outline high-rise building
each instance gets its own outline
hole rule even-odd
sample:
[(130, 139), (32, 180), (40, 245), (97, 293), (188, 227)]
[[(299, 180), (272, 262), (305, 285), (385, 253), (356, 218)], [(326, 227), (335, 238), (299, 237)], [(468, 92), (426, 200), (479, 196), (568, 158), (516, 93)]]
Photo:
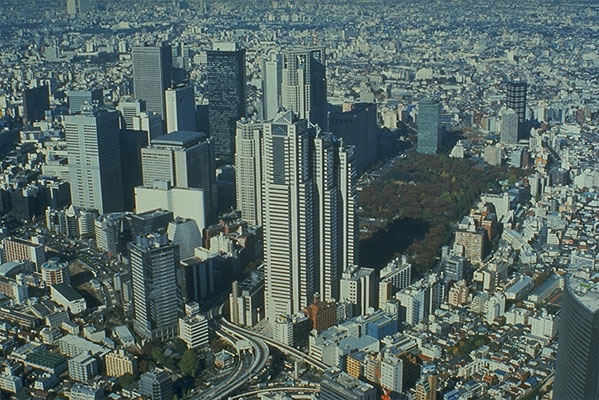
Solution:
[(328, 118), (328, 129), (336, 136), (342, 140), (347, 145), (354, 146), (356, 154), (356, 167), (359, 172), (364, 172), (367, 168), (375, 163), (377, 159), (377, 108), (375, 104), (371, 103), (345, 103), (340, 109), (330, 112)]
[(236, 133), (235, 176), (237, 209), (241, 212), (241, 218), (251, 225), (262, 225), (262, 141), (263, 123), (258, 121), (242, 119), (236, 123)]
[(211, 256), (206, 258), (193, 256), (193, 257), (182, 259), (178, 271), (178, 284), (181, 289), (182, 294), (182, 298), (185, 303), (196, 302), (200, 302), (205, 300), (214, 293), (215, 288), (214, 275), (214, 260)]
[(134, 328), (137, 333), (147, 340), (171, 338), (177, 334), (178, 322), (178, 301), (176, 279), (176, 269), (179, 262), (179, 252), (178, 245), (169, 243), (165, 234), (151, 234), (143, 236), (138, 235), (133, 242), (129, 244), (130, 262), (133, 284)]
[(38, 268), (44, 263), (46, 262), (46, 253), (43, 244), (37, 243), (14, 237), (7, 237), (2, 240), (3, 246), (3, 250), (2, 259), (4, 262), (28, 260), (36, 264)]
[(517, 144), (519, 139), (519, 118), (517, 113), (512, 109), (503, 109), (501, 112), (501, 121), (500, 138), (500, 142), (504, 144)]
[(231, 313), (231, 321), (236, 324), (249, 327), (253, 326), (261, 320), (264, 316), (264, 272), (263, 267), (259, 267), (259, 269), (252, 271), (251, 275), (242, 282), (234, 281), (232, 285), (232, 292), (229, 297), (229, 302)]
[(133, 67), (134, 91), (135, 97), (140, 99), (145, 100), (147, 109), (160, 115), (163, 122), (166, 116), (165, 101), (165, 92), (167, 88), (171, 87), (172, 73), (172, 53), (171, 46), (162, 43), (160, 46), (151, 46), (133, 47), (132, 51)]
[(198, 314), (189, 316), (179, 319), (179, 338), (184, 341), (189, 349), (196, 349), (208, 344), (209, 342), (208, 319), (203, 315)]
[(262, 89), (263, 93), (262, 102), (263, 120), (268, 121), (274, 118), (278, 112), (282, 104), (281, 94), (282, 84), (282, 55), (274, 54), (269, 58), (264, 59), (262, 63)]
[(45, 119), (45, 111), (50, 110), (49, 95), (49, 86), (39, 86), (33, 88), (27, 89), (23, 91), (23, 118), (26, 122), (31, 123)]
[(287, 110), (291, 110), (301, 119), (308, 119), (311, 123), (316, 124), (323, 130), (327, 130), (327, 86), (325, 52), (324, 48), (291, 47), (282, 51), (281, 105)]
[(119, 141), (119, 113), (102, 108), (86, 108), (79, 115), (65, 116), (65, 132), (69, 162), (71, 194), (71, 202), (73, 206), (98, 210), (100, 214), (123, 210), (123, 187)]
[(133, 130), (143, 131), (147, 133), (148, 139), (148, 143), (155, 138), (160, 137), (163, 133), (163, 123), (159, 114), (151, 112), (144, 112), (146, 111), (140, 113), (138, 117), (133, 119)]
[(380, 383), (382, 387), (388, 390), (399, 393), (403, 391), (403, 360), (390, 351), (386, 351), (381, 361), (380, 376)]
[(124, 172), (122, 176), (123, 186), (123, 194), (124, 210), (133, 211), (135, 206), (135, 187), (142, 185), (143, 181), (142, 168), (141, 149), (148, 145), (148, 134), (140, 130), (130, 130), (121, 130), (119, 134), (119, 139), (121, 162), (121, 170)]
[(51, 258), (49, 261), (42, 264), (40, 269), (41, 271), (42, 279), (48, 287), (53, 285), (66, 283), (69, 284), (70, 282), (70, 274), (68, 266), (68, 262), (61, 262), (59, 258)]
[(95, 0), (67, 0), (66, 4), (67, 6), (67, 11), (68, 15), (73, 16), (75, 15), (78, 16), (84, 15), (92, 10), (94, 6)]
[(436, 154), (440, 147), (441, 143), (441, 133), (440, 120), (442, 108), (440, 103), (436, 100), (427, 98), (423, 98), (419, 103), (419, 109), (417, 117), (418, 137), (417, 152), (424, 154)]
[(216, 157), (225, 161), (232, 161), (235, 154), (235, 137), (236, 121), (246, 115), (246, 83), (245, 60), (245, 50), (237, 48), (236, 44), (226, 43), (214, 43), (213, 50), (207, 51), (207, 95), (209, 102), (209, 134), (215, 144)]
[(354, 305), (354, 314), (357, 315), (365, 314), (369, 308), (376, 309), (377, 307), (378, 280), (374, 269), (362, 267), (352, 266), (343, 271), (340, 283), (341, 288), (340, 297), (340, 301), (346, 301)]
[(507, 87), (506, 104), (507, 108), (514, 110), (518, 117), (518, 123), (519, 139), (523, 138), (527, 132), (524, 132), (526, 124), (527, 91), (527, 83), (523, 81), (512, 81), (507, 83)]
[(74, 114), (81, 111), (81, 107), (85, 105), (92, 106), (99, 106), (104, 104), (103, 97), (103, 89), (94, 89), (92, 90), (86, 90), (68, 91), (67, 93), (69, 110), (69, 114)]
[(346, 263), (354, 263), (357, 220), (355, 213), (356, 206), (355, 177), (352, 148), (345, 148), (331, 133), (321, 133), (318, 127), (305, 120), (298, 120), (291, 111), (278, 113), (277, 117), (263, 126), (262, 181), (262, 215), (264, 226), (264, 246), (266, 277), (266, 314), (269, 319), (295, 313), (307, 306), (315, 293), (319, 292), (324, 301), (333, 301), (339, 298), (339, 280)]
[(214, 158), (214, 146), (211, 139), (207, 139), (205, 135), (197, 132), (178, 131), (152, 139), (150, 147), (142, 149), (141, 154), (142, 158), (143, 186), (152, 187), (155, 181), (168, 182), (173, 186), (179, 188), (198, 188), (203, 190), (205, 194), (206, 214), (212, 217), (216, 213), (215, 209), (217, 204), (216, 180)]
[(126, 217), (128, 213), (120, 212), (115, 212), (102, 215), (95, 220), (95, 232), (96, 246), (97, 248), (114, 255), (126, 253), (126, 245), (131, 239), (131, 232), (128, 221)]
[(176, 131), (197, 131), (197, 125), (194, 90), (193, 86), (183, 86), (185, 87), (171, 88), (167, 89), (165, 93), (166, 111), (166, 122), (167, 134)]
[(555, 399), (599, 399), (599, 285), (591, 279), (595, 272), (584, 268), (571, 266), (565, 278), (562, 306), (560, 314), (559, 337), (553, 397)]
[(82, 353), (75, 357), (71, 358), (68, 362), (69, 374), (70, 378), (76, 381), (85, 382), (89, 381), (98, 374), (99, 370), (98, 363), (96, 359), (90, 354), (91, 353), (87, 351)]
[(306, 309), (302, 310), (310, 320), (312, 324), (312, 328), (318, 332), (324, 331), (337, 324), (337, 303), (322, 302), (316, 296), (314, 300)]
[(146, 104), (144, 100), (139, 99), (131, 97), (123, 97), (119, 102), (117, 109), (121, 114), (122, 118), (121, 125), (121, 129), (134, 130), (134, 120), (140, 117), (141, 113), (146, 111)]
[(180, 258), (184, 259), (195, 256), (194, 249), (202, 246), (202, 236), (198, 228), (198, 226), (195, 220), (177, 217), (177, 218), (169, 223), (167, 231), (168, 238), (170, 241), (179, 245)]
[(105, 357), (105, 363), (106, 373), (108, 376), (119, 377), (125, 374), (137, 375), (137, 360), (131, 356), (127, 354), (122, 350), (112, 352), (108, 353)]
[(437, 380), (435, 375), (432, 374), (421, 377), (417, 382), (415, 388), (415, 400), (436, 400)]
[(139, 390), (141, 395), (152, 400), (173, 400), (173, 384), (170, 373), (164, 370), (155, 369), (147, 372), (141, 375), (139, 383)]

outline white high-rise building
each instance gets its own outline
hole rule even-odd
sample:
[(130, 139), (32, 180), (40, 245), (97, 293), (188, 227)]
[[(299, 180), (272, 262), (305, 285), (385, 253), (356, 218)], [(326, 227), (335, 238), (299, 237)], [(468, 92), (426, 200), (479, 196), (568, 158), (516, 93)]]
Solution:
[(165, 91), (166, 115), (167, 134), (176, 131), (196, 131), (197, 127), (194, 90), (193, 86), (186, 86), (173, 89), (170, 88)]
[(344, 270), (340, 283), (340, 301), (354, 304), (354, 314), (359, 315), (367, 313), (370, 308), (375, 309), (377, 306), (377, 278), (374, 269), (354, 266)]
[(289, 315), (300, 311), (312, 301), (317, 286), (316, 252), (314, 214), (314, 185), (310, 163), (310, 148), (315, 129), (307, 120), (297, 120), (291, 111), (278, 114), (273, 121), (264, 125), (263, 173), (264, 202), (263, 207), (264, 235), (264, 261), (266, 272), (266, 286), (265, 297), (266, 317), (273, 322), (277, 316)]
[(208, 320), (204, 315), (196, 314), (179, 319), (179, 338), (184, 341), (189, 349), (195, 349), (207, 345), (209, 342)]
[[(339, 300), (339, 281), (346, 262), (355, 260), (356, 229), (356, 197), (353, 164), (352, 148), (347, 148), (330, 133), (321, 133), (318, 127), (305, 120), (298, 120), (291, 111), (281, 112), (270, 122), (263, 124), (262, 171), (262, 214), (264, 230), (264, 255), (266, 275), (266, 316), (272, 320), (277, 316), (295, 313), (308, 305), (317, 291), (325, 301)], [(342, 253), (349, 255), (343, 258)]]
[(119, 143), (119, 113), (102, 108), (84, 108), (80, 114), (71, 116), (65, 116), (65, 132), (69, 163), (71, 198), (72, 205), (76, 207), (96, 209), (101, 214), (123, 210), (123, 189)]
[(262, 225), (262, 141), (263, 123), (257, 121), (242, 119), (236, 125), (235, 154), (236, 194), (237, 209), (240, 210), (242, 219), (251, 225)]
[[(121, 129), (125, 129), (134, 130), (134, 121), (140, 117), (141, 113), (145, 111), (146, 109), (145, 101), (131, 97), (124, 97), (120, 99), (117, 109), (121, 114), (122, 118), (121, 123)], [(136, 130), (142, 130), (141, 128)]]
[(518, 121), (519, 123), (518, 114), (512, 109), (501, 109), (501, 123), (500, 142), (504, 144), (518, 144)]
[(162, 120), (159, 114), (152, 112), (141, 112), (138, 117), (133, 118), (132, 121), (133, 130), (141, 130), (147, 132), (148, 136), (148, 143), (150, 143), (152, 139), (156, 138), (162, 135)]
[(186, 259), (194, 256), (195, 252), (194, 253), (195, 248), (202, 246), (202, 236), (198, 228), (196, 221), (191, 219), (185, 219), (179, 217), (169, 223), (167, 231), (168, 238), (170, 241), (179, 245), (180, 259)]

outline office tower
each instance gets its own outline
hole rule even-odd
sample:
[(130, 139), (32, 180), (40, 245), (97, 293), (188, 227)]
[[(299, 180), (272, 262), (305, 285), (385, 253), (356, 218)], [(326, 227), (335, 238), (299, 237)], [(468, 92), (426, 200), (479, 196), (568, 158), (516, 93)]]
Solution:
[(178, 217), (169, 223), (167, 231), (168, 239), (172, 242), (179, 245), (180, 258), (184, 259), (195, 256), (194, 249), (202, 246), (202, 236), (198, 228), (198, 226), (195, 220)]
[(394, 297), (397, 292), (409, 286), (411, 282), (411, 264), (407, 262), (407, 258), (404, 254), (401, 258), (396, 258), (388, 263), (384, 268), (379, 271), (379, 307), (382, 307), (389, 300)]
[(324, 48), (293, 47), (283, 50), (282, 82), (281, 94), (283, 107), (288, 110), (292, 110), (301, 119), (309, 119), (311, 123), (316, 124), (323, 130), (327, 130), (327, 86)]
[(518, 117), (518, 125), (519, 139), (523, 138), (528, 132), (524, 132), (526, 125), (527, 90), (527, 83), (523, 81), (512, 81), (507, 83), (507, 87), (506, 104), (507, 108), (514, 110)]
[(102, 108), (86, 108), (79, 115), (71, 116), (65, 116), (65, 132), (69, 162), (71, 194), (71, 204), (76, 207), (96, 209), (101, 214), (123, 210), (123, 188), (119, 142), (119, 113)]
[(177, 188), (198, 188), (204, 190), (205, 196), (206, 214), (212, 219), (216, 214), (217, 198), (214, 153), (214, 146), (211, 139), (207, 139), (205, 135), (197, 132), (178, 131), (152, 139), (150, 147), (142, 149), (143, 186), (152, 187), (155, 181), (169, 182), (173, 186)]
[(121, 130), (119, 134), (119, 139), (122, 175), (123, 187), (123, 192), (124, 210), (130, 211), (134, 211), (135, 207), (135, 187), (142, 185), (143, 181), (142, 170), (141, 150), (148, 145), (148, 136), (146, 132), (137, 130)]
[(126, 219), (127, 213), (119, 212), (101, 215), (95, 221), (95, 231), (96, 247), (108, 253), (115, 255), (122, 254), (126, 254), (127, 243), (132, 240), (131, 231), (127, 217)]
[(353, 377), (348, 374), (337, 369), (333, 368), (328, 370), (323, 374), (323, 378), (321, 382), (320, 399), (323, 400), (375, 400), (377, 392), (375, 388), (371, 385)]
[(258, 267), (260, 269), (252, 271), (251, 275), (242, 282), (234, 281), (232, 285), (233, 290), (229, 297), (229, 305), (231, 313), (231, 321), (235, 324), (248, 327), (252, 327), (264, 317), (264, 271), (262, 267)]
[(24, 90), (22, 95), (23, 99), (23, 119), (28, 123), (44, 120), (45, 118), (45, 111), (50, 110), (49, 93), (49, 86), (39, 86), (37, 87)]
[(437, 100), (426, 98), (419, 101), (419, 108), (417, 118), (418, 137), (417, 152), (423, 154), (436, 154), (440, 147), (441, 142), (440, 118), (442, 109), (441, 105)]
[(155, 369), (147, 372), (141, 375), (139, 383), (139, 390), (141, 395), (152, 400), (173, 400), (173, 385), (170, 373), (164, 370)]
[(214, 293), (215, 288), (214, 275), (214, 262), (213, 258), (194, 257), (182, 259), (178, 271), (178, 284), (181, 289), (182, 294), (182, 298), (185, 303), (196, 302), (200, 302), (205, 300)]
[(324, 300), (330, 302), (339, 298), (339, 280), (346, 263), (353, 264), (356, 256), (355, 252), (357, 233), (355, 178), (352, 148), (346, 148), (331, 133), (321, 133), (318, 127), (305, 120), (298, 120), (291, 111), (280, 112), (270, 123), (264, 123), (262, 163), (262, 214), (265, 235), (264, 240), (266, 276), (266, 314), (269, 319), (297, 312), (306, 306), (315, 292), (319, 292)]
[(171, 187), (169, 182), (156, 181), (152, 187), (141, 186), (135, 187), (135, 208), (137, 213), (144, 213), (159, 209), (168, 210), (176, 217), (193, 219), (201, 231), (208, 226), (206, 212), (206, 195), (203, 189), (191, 188), (183, 188)]
[[(131, 97), (122, 97), (118, 104), (117, 109), (121, 114), (122, 118), (121, 123), (121, 129), (134, 130), (134, 120), (140, 117), (140, 114), (146, 110), (146, 104), (144, 100), (139, 99)], [(137, 130), (143, 130), (142, 128)]]
[(505, 109), (505, 108), (501, 110), (501, 123), (500, 138), (500, 142), (504, 144), (517, 144), (519, 139), (519, 125), (518, 114), (512, 109)]
[(177, 244), (169, 244), (166, 234), (149, 234), (143, 236), (139, 235), (135, 238), (135, 242), (129, 243), (130, 261), (133, 285), (134, 330), (146, 340), (158, 339), (162, 340), (173, 337), (177, 334), (178, 322), (178, 305), (176, 278), (176, 269), (179, 262), (179, 249)]
[(191, 85), (182, 87), (172, 89), (172, 88), (167, 89), (165, 93), (166, 111), (166, 118), (167, 134), (176, 131), (197, 131), (194, 89)]
[(135, 97), (140, 99), (145, 100), (147, 110), (159, 114), (162, 120), (165, 121), (165, 90), (171, 86), (172, 72), (172, 54), (170, 46), (164, 43), (159, 46), (155, 46), (133, 47), (132, 51), (133, 67), (133, 80)]
[(163, 123), (159, 114), (151, 112), (141, 112), (139, 117), (133, 119), (133, 130), (140, 130), (146, 132), (148, 139), (148, 143), (153, 139), (163, 135)]
[(89, 351), (86, 351), (68, 360), (68, 364), (69, 374), (70, 378), (76, 381), (85, 382), (89, 381), (99, 373), (99, 369), (97, 360), (93, 357)]
[(145, 212), (138, 212), (135, 214), (130, 214), (126, 217), (129, 221), (133, 237), (140, 235), (146, 235), (155, 232), (166, 232), (168, 225), (174, 218), (173, 212), (162, 209), (153, 209)]
[(362, 267), (350, 266), (343, 272), (340, 283), (340, 302), (348, 302), (354, 305), (353, 315), (362, 315), (367, 313), (370, 308), (377, 309), (378, 280), (374, 269)]
[(566, 276), (560, 317), (558, 350), (555, 370), (554, 399), (599, 399), (599, 285), (592, 280), (593, 271), (570, 265), (570, 270)]
[(267, 318), (273, 321), (279, 316), (296, 313), (308, 305), (317, 289), (318, 280), (315, 227), (314, 200), (314, 185), (310, 163), (310, 147), (316, 128), (306, 120), (297, 120), (290, 111), (277, 115), (273, 121), (264, 125), (263, 184), (264, 259), (266, 274), (266, 288), (265, 297)]
[(282, 84), (282, 55), (272, 55), (271, 57), (263, 60), (262, 65), (262, 89), (263, 93), (262, 102), (263, 120), (268, 121), (274, 118), (278, 112), (282, 104), (281, 94)]
[(380, 383), (383, 388), (400, 394), (403, 390), (403, 361), (391, 351), (386, 351), (381, 361), (380, 374)]
[(328, 329), (333, 326), (337, 325), (337, 304), (335, 303), (324, 302), (315, 297), (313, 303), (303, 310), (304, 313), (312, 323), (311, 329), (315, 330), (319, 333)]
[(246, 83), (245, 60), (245, 49), (239, 49), (233, 44), (222, 44), (214, 43), (213, 50), (207, 51), (207, 95), (209, 102), (209, 130), (210, 136), (215, 143), (216, 157), (225, 161), (233, 160), (235, 153), (235, 122), (246, 114)]
[(26, 260), (35, 263), (38, 268), (46, 261), (46, 255), (45, 248), (43, 244), (27, 241), (26, 240), (14, 237), (7, 237), (2, 240), (3, 248), (2, 261), (5, 262)]
[(377, 109), (375, 104), (371, 103), (345, 103), (342, 107), (329, 113), (328, 120), (328, 127), (329, 131), (342, 140), (347, 145), (355, 146), (356, 158), (356, 169), (361, 173), (376, 162), (377, 158)]
[(250, 225), (262, 225), (262, 141), (263, 123), (256, 121), (243, 119), (237, 122), (236, 127), (235, 181), (236, 189), (236, 198), (237, 208), (241, 213), (241, 218)]
[(91, 90), (67, 91), (68, 102), (69, 110), (69, 114), (74, 114), (81, 111), (81, 106), (87, 105), (90, 106), (99, 106), (104, 105), (103, 96), (103, 89), (94, 89)]

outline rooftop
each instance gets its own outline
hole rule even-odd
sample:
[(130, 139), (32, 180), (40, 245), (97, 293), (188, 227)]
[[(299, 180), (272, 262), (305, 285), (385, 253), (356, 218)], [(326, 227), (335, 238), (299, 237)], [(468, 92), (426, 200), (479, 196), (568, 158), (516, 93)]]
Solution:
[(162, 146), (169, 146), (188, 147), (198, 143), (205, 139), (207, 137), (204, 133), (188, 131), (177, 131), (164, 135), (163, 135), (151, 140), (151, 145)]

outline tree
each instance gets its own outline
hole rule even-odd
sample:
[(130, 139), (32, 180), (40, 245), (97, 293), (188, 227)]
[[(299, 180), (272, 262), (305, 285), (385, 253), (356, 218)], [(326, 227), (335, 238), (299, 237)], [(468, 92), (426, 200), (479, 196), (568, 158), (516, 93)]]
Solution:
[(182, 373), (189, 376), (196, 376), (200, 366), (200, 360), (196, 356), (196, 354), (190, 349), (186, 350), (181, 359), (180, 366)]
[(130, 385), (135, 381), (135, 377), (131, 374), (129, 373), (127, 373), (118, 378), (119, 384), (120, 382), (121, 387), (126, 387)]

